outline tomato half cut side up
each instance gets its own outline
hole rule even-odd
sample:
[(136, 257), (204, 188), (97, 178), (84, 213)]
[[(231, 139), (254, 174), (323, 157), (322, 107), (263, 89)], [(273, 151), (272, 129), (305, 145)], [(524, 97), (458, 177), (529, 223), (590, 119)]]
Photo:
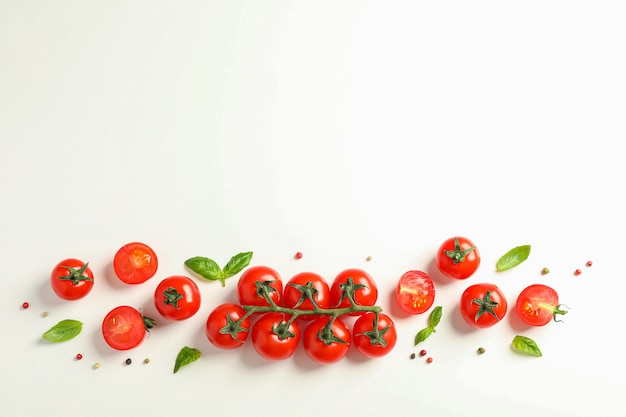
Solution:
[(127, 284), (140, 284), (145, 282), (156, 274), (158, 267), (158, 260), (156, 254), (148, 245), (138, 242), (131, 242), (121, 247), (114, 256), (113, 265), (116, 276), (123, 282)]
[(145, 320), (152, 321), (152, 319), (144, 318), (138, 310), (129, 306), (119, 306), (110, 311), (105, 317), (102, 323), (102, 332), (105, 342), (114, 349), (119, 350), (128, 350), (139, 346), (145, 338), (147, 332), (147, 328), (157, 325), (153, 321), (152, 325), (148, 325)]

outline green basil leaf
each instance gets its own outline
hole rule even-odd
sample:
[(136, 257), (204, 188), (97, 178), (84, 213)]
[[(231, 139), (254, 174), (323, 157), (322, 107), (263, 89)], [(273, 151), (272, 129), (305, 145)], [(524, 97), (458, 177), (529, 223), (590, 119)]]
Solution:
[(530, 253), (531, 247), (530, 245), (521, 245), (523, 246), (518, 246), (512, 249), (502, 256), (497, 262), (496, 267), (497, 271), (504, 271), (512, 268), (520, 264), (525, 261), (528, 257)]
[(434, 329), (434, 328), (430, 327), (426, 327), (417, 333), (414, 343), (416, 345), (424, 341), (433, 333)]
[(55, 343), (66, 341), (72, 339), (82, 332), (82, 322), (75, 320), (70, 319), (66, 319), (59, 322), (43, 334), (42, 337), (45, 340)]
[(439, 323), (441, 319), (442, 315), (442, 308), (441, 306), (437, 306), (431, 313), (430, 315), (429, 322), (430, 327), (435, 328)]
[(201, 355), (200, 350), (186, 346), (181, 349), (176, 358), (173, 373), (177, 373), (180, 368), (189, 364), (199, 359)]
[(194, 257), (185, 261), (185, 266), (203, 278), (209, 280), (222, 280), (224, 274), (220, 267), (214, 260), (204, 257)]
[(527, 354), (538, 357), (542, 357), (542, 353), (535, 341), (525, 336), (518, 335), (514, 337), (511, 347), (515, 350), (519, 352)]
[(224, 267), (224, 277), (227, 278), (237, 274), (238, 273), (248, 266), (252, 258), (253, 252), (242, 252), (232, 257)]

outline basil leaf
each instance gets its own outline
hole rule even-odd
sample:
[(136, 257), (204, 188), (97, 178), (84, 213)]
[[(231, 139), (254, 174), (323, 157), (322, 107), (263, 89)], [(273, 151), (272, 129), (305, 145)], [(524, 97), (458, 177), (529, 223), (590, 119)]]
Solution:
[(45, 340), (55, 343), (66, 341), (72, 339), (78, 335), (82, 330), (82, 322), (75, 320), (70, 319), (66, 319), (59, 322), (43, 334), (42, 337)]
[(248, 266), (252, 258), (253, 252), (242, 252), (232, 257), (224, 267), (224, 278), (227, 278), (237, 274), (238, 273)]
[(173, 373), (177, 373), (180, 368), (189, 364), (199, 359), (201, 355), (200, 350), (186, 346), (181, 349), (176, 358)]
[(185, 261), (185, 266), (203, 278), (209, 280), (222, 280), (224, 275), (221, 269), (217, 263), (213, 260), (205, 257), (194, 257)]
[(513, 349), (519, 352), (538, 357), (542, 357), (542, 353), (535, 341), (525, 336), (518, 335), (514, 337), (511, 345)]
[(496, 267), (497, 271), (504, 271), (512, 268), (520, 264), (525, 261), (528, 257), (530, 253), (531, 247), (530, 245), (521, 245), (523, 246), (518, 246), (512, 249), (502, 256), (497, 262)]
[(417, 333), (414, 343), (416, 345), (424, 341), (433, 333), (434, 329), (434, 328), (430, 327), (426, 327)]
[(442, 308), (441, 306), (437, 306), (432, 312), (429, 319), (429, 325), (434, 329), (439, 323), (441, 319), (442, 315)]

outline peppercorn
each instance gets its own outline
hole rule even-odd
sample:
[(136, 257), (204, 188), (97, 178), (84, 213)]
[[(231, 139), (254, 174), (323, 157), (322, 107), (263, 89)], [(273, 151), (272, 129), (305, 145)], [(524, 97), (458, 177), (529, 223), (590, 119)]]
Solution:
[(480, 354), (484, 354), (485, 352), (485, 348), (481, 347), (480, 346), (477, 350), (477, 353)]
[(410, 355), (410, 359), (415, 359), (416, 356), (415, 353), (413, 353)]
[(127, 364), (125, 365), (130, 365), (132, 362), (131, 358), (127, 358), (125, 362)]

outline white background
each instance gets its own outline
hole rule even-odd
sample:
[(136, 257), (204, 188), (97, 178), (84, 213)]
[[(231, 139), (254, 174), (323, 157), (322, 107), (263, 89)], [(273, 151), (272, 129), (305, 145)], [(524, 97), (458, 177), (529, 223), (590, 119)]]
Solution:
[[(626, 416), (623, 344), (624, 244), (625, 223), (623, 142), (626, 137), (626, 3), (619, 1), (295, 1), (0, 1), (0, 251), (3, 333), (0, 343), (0, 416), (220, 415), (297, 416), (337, 415), (512, 416)], [(210, 257), (223, 264), (236, 252), (254, 251), (253, 265), (272, 265), (285, 279), (302, 270), (316, 271), (330, 280), (348, 266), (365, 268), (375, 277), (381, 293), (378, 304), (395, 319), (399, 335), (397, 346), (387, 357), (367, 361), (354, 351), (338, 365), (315, 366), (302, 351), (282, 363), (260, 360), (249, 343), (237, 352), (216, 350), (205, 338), (202, 327), (211, 309), (222, 301), (235, 301), (236, 277), (225, 285), (198, 281), (204, 300), (198, 315), (181, 323), (162, 323), (138, 349), (117, 353), (103, 343), (99, 328), (103, 315), (117, 305), (128, 304), (154, 312), (151, 299), (157, 283), (168, 275), (185, 274), (184, 260), (197, 255)], [(496, 282), (512, 304), (523, 287), (539, 281), (553, 286), (571, 309), (563, 322), (529, 330), (512, 314), (491, 329), (472, 330), (459, 319), (457, 302), (465, 286), (480, 282)], [(412, 341), (428, 317), (400, 315), (391, 296), (398, 277), (411, 268), (430, 272), (437, 286), (436, 302), (445, 312), (436, 334), (416, 348)], [(123, 286), (112, 274), (111, 257), (122, 244), (138, 240), (153, 246), (161, 262), (157, 277), (138, 287)], [(432, 265), (438, 244), (455, 234), (472, 238), (484, 258), (478, 273), (466, 281), (447, 281)], [(50, 290), (47, 277), (55, 263), (70, 256), (89, 261), (97, 277), (93, 292), (83, 300), (63, 303)], [(42, 343), (40, 335), (65, 317), (82, 320), (85, 329), (76, 339), (58, 344)], [(532, 244), (530, 259), (513, 270), (496, 274), (494, 264), (508, 249), (521, 244)], [(516, 333), (534, 338), (544, 353), (542, 359), (517, 355), (508, 346)], [(186, 344), (201, 349), (202, 358), (173, 375), (175, 354)], [(408, 356), (425, 347), (435, 362)]]

